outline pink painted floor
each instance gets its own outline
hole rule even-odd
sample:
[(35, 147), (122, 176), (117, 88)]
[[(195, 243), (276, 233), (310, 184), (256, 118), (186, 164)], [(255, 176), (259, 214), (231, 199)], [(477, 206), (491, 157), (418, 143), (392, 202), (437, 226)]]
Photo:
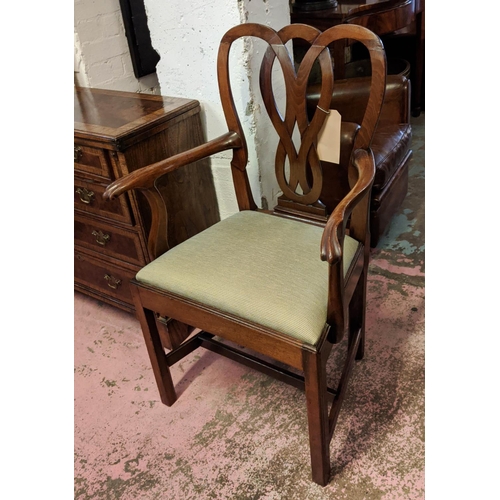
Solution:
[[(356, 364), (331, 448), (332, 479), (324, 489), (310, 481), (309, 449), (304, 394), (300, 391), (208, 351), (198, 350), (173, 367), (174, 382), (180, 398), (170, 409), (160, 403), (139, 325), (133, 316), (77, 293), (75, 301), (75, 499), (270, 499), (304, 500), (327, 499), (350, 500), (424, 499), (424, 205), (424, 127), (421, 121), (415, 124), (414, 157), (410, 172), (410, 192), (386, 236), (372, 252), (369, 281), (366, 354), (364, 359)], [(346, 346), (342, 344), (331, 356), (328, 366), (330, 381), (333, 386), (339, 373), (338, 365)]]

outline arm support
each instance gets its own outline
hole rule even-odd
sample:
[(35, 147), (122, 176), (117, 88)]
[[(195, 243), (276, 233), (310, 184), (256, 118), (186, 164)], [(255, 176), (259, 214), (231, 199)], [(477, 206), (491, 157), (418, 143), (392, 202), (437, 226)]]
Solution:
[(107, 187), (103, 195), (104, 199), (113, 199), (131, 189), (141, 189), (151, 208), (151, 226), (148, 236), (148, 252), (151, 259), (154, 259), (169, 249), (166, 232), (167, 222), (167, 215), (164, 202), (159, 192), (154, 189), (156, 180), (163, 175), (219, 152), (230, 149), (236, 149), (242, 147), (243, 142), (237, 132), (228, 132), (218, 138), (184, 152), (132, 172), (116, 180)]
[(229, 132), (217, 138), (187, 151), (178, 154), (161, 161), (139, 169), (123, 177), (116, 180), (107, 187), (103, 196), (106, 199), (113, 199), (125, 192), (134, 188), (145, 189), (153, 187), (156, 180), (161, 176), (178, 168), (202, 159), (225, 150), (238, 148), (242, 146), (242, 141), (239, 135), (235, 132)]
[(353, 159), (353, 164), (358, 173), (358, 178), (356, 183), (352, 189), (342, 201), (337, 206), (330, 216), (324, 230), (321, 243), (321, 259), (332, 265), (340, 261), (342, 254), (342, 241), (347, 221), (353, 210), (363, 197), (369, 194), (373, 182), (375, 171), (373, 153), (359, 149), (354, 152)]

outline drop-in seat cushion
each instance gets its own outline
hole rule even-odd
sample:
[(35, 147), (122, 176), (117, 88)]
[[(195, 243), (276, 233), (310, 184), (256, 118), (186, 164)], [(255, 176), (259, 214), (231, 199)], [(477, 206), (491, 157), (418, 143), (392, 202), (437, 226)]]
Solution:
[[(313, 345), (317, 343), (326, 322), (328, 290), (328, 264), (320, 259), (320, 244), (323, 228), (254, 211), (243, 211), (229, 217), (173, 248), (143, 268), (137, 275), (137, 281), (156, 287), (272, 329), (299, 340)], [(360, 243), (346, 235), (344, 243), (343, 271), (345, 275)]]

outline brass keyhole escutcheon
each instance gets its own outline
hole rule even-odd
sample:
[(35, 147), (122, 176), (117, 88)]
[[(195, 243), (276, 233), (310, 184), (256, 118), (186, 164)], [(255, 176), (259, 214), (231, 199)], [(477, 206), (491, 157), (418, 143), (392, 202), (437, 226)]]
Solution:
[(81, 201), (86, 204), (90, 204), (92, 201), (94, 196), (94, 192), (86, 189), (87, 188), (78, 188), (77, 187), (76, 192), (79, 196)]
[(92, 230), (92, 235), (96, 237), (96, 241), (99, 245), (103, 246), (107, 245), (105, 244), (110, 240), (110, 236), (111, 235), (103, 233), (100, 229), (99, 231), (95, 230), (93, 232)]
[(121, 280), (113, 277), (111, 275), (107, 274), (105, 275), (104, 276), (105, 281), (106, 280), (109, 287), (113, 289), (117, 289), (120, 284), (121, 284)]

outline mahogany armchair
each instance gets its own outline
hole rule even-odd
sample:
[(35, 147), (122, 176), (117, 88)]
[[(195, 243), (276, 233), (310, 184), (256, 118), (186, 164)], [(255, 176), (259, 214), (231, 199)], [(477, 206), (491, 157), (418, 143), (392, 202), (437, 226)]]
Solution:
[[(337, 26), (324, 32), (305, 25), (289, 25), (277, 32), (265, 25), (243, 24), (229, 30), (221, 40), (218, 57), (218, 79), (222, 106), (229, 132), (205, 144), (131, 173), (108, 186), (104, 197), (112, 199), (131, 189), (141, 189), (151, 204), (152, 224), (148, 242), (150, 251), (156, 258), (142, 269), (130, 284), (162, 403), (173, 405), (177, 397), (169, 369), (189, 353), (201, 346), (245, 363), (305, 390), (313, 482), (326, 486), (330, 475), (329, 447), (355, 359), (362, 359), (364, 352), (366, 285), (370, 243), (369, 216), (370, 193), (374, 177), (374, 160), (370, 145), (384, 97), (386, 69), (385, 54), (377, 35), (360, 26)], [(334, 84), (328, 45), (341, 38), (357, 39), (366, 46), (370, 54), (373, 78), (365, 113), (356, 136), (349, 169), (350, 190), (329, 216), (319, 197), (324, 179), (316, 150), (317, 136), (327, 115)], [(260, 84), (264, 104), (279, 137), (275, 161), (276, 177), (283, 194), (272, 212), (258, 209), (252, 196), (246, 170), (248, 156), (244, 135), (234, 105), (229, 77), (229, 52), (233, 41), (246, 36), (258, 37), (269, 44), (261, 65)], [(168, 172), (223, 150), (232, 150), (231, 167), (239, 212), (169, 250), (165, 228), (167, 218), (162, 200), (155, 188), (156, 179)], [(201, 330), (168, 353), (163, 348), (155, 320), (157, 313)], [(326, 363), (333, 346), (345, 337), (348, 347), (345, 363), (337, 388), (327, 388)], [(322, 85), (316, 111), (309, 121), (306, 110), (307, 77), (315, 60), (321, 65)], [(281, 66), (286, 88), (286, 110), (283, 118), (278, 111), (272, 92), (271, 77), (274, 62)], [(310, 48), (296, 73), (285, 43), (298, 37), (308, 41)], [(296, 123), (300, 132), (301, 144), (298, 151), (291, 138)], [(302, 376), (282, 365), (301, 371)], [(289, 171), (285, 166), (288, 157)]]

